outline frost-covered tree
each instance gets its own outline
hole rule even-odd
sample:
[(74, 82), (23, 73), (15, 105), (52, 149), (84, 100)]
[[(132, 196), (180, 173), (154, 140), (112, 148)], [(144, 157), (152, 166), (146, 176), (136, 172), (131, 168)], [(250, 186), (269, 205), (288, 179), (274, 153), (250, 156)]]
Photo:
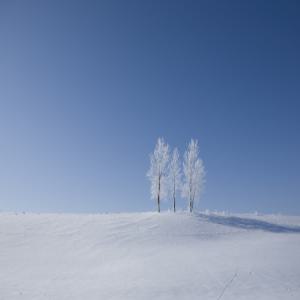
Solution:
[(147, 175), (151, 183), (151, 198), (157, 200), (157, 204), (158, 212), (160, 212), (160, 202), (167, 194), (167, 169), (169, 158), (169, 146), (165, 143), (163, 138), (159, 138), (155, 147), (154, 152), (150, 156), (150, 168)]
[(182, 192), (183, 197), (187, 199), (189, 204), (189, 211), (192, 212), (194, 207), (194, 203), (199, 199), (204, 186), (204, 181), (205, 173), (204, 166), (202, 161), (199, 157), (198, 141), (192, 139), (188, 146), (188, 148), (184, 155), (183, 169), (184, 177), (184, 182)]
[(176, 147), (173, 151), (171, 159), (169, 166), (169, 192), (172, 198), (173, 202), (173, 209), (175, 213), (176, 211), (176, 199), (177, 191), (180, 189), (181, 185), (181, 174), (179, 157), (179, 153)]

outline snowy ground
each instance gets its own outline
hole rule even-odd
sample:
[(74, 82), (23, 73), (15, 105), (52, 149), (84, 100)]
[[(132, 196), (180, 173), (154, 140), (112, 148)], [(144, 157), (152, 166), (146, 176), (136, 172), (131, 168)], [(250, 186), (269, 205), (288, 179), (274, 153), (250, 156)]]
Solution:
[(0, 213), (0, 300), (21, 299), (86, 299), (90, 300), (97, 299), (198, 299), (256, 299), (300, 299), (300, 217), (240, 215), (229, 216), (201, 214), (196, 215), (164, 213), (160, 215), (153, 213), (87, 215), (51, 214), (16, 214)]

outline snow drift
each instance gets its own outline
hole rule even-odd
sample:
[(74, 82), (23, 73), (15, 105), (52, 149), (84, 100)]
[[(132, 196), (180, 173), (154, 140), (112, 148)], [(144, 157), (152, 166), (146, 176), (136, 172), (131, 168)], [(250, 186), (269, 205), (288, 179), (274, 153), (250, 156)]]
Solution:
[(228, 216), (210, 214), (162, 213), (102, 214), (96, 215), (45, 214), (22, 214), (0, 213), (0, 300), (19, 299), (132, 299), (257, 299), (300, 299), (300, 217), (240, 215)]

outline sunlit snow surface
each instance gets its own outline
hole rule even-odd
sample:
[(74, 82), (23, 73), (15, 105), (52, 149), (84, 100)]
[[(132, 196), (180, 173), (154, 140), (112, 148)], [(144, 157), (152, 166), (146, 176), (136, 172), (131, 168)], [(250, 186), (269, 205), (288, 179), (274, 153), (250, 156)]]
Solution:
[(0, 213), (0, 300), (23, 299), (84, 299), (88, 300), (99, 299), (203, 299), (273, 299), (300, 299), (300, 217), (277, 216), (198, 214), (190, 215), (186, 213), (145, 213), (82, 215), (62, 214), (24, 214)]

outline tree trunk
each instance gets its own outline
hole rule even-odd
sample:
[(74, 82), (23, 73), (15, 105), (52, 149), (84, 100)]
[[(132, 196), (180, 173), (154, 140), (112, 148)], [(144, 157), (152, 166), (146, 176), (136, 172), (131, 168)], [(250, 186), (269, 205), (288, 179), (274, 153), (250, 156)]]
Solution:
[(174, 195), (173, 201), (173, 205), (174, 213), (176, 212), (176, 206), (175, 197)]
[(158, 194), (157, 201), (158, 209), (159, 214), (160, 212), (160, 177), (159, 179)]
[(160, 195), (158, 194), (157, 202), (158, 208), (158, 212), (160, 212)]
[(173, 193), (173, 209), (175, 214), (176, 210), (176, 200), (175, 197), (176, 199), (175, 192), (176, 194), (175, 186), (175, 182), (174, 180)]
[(190, 214), (192, 211), (192, 199), (190, 198), (189, 206), (190, 210)]

